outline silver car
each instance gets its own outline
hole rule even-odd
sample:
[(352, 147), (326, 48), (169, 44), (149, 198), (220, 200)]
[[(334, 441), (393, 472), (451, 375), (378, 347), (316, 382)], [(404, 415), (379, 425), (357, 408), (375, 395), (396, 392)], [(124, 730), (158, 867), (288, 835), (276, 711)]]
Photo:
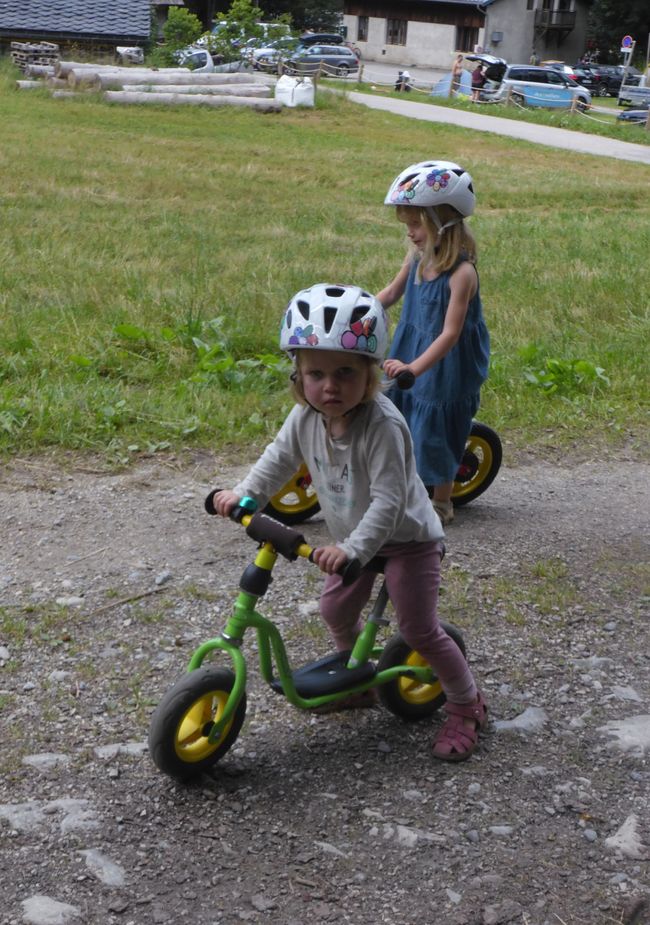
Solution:
[(359, 60), (351, 49), (343, 45), (321, 45), (315, 44), (304, 48), (285, 62), (285, 71), (290, 74), (314, 74), (319, 73), (323, 76), (336, 76), (345, 77), (359, 71)]
[(576, 100), (576, 105), (581, 111), (592, 107), (592, 98), (590, 92), (564, 73), (545, 67), (514, 64), (508, 65), (505, 60), (488, 55), (465, 55), (468, 60), (481, 62), (486, 68), (485, 75), (488, 81), (481, 93), (481, 100), (504, 101), (508, 99), (523, 106), (546, 108), (569, 108)]

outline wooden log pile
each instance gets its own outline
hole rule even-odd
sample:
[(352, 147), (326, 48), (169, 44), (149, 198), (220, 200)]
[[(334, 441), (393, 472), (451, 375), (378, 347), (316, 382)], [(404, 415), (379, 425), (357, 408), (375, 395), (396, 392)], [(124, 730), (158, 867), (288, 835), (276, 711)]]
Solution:
[(234, 106), (243, 107), (265, 112), (279, 112), (282, 108), (282, 104), (273, 99), (266, 99), (247, 96), (230, 94), (221, 96), (201, 93), (136, 92), (107, 90), (104, 95), (108, 102), (127, 104), (188, 105), (203, 105), (213, 107)]
[[(40, 85), (50, 89), (54, 98), (67, 99), (79, 93), (91, 91), (103, 93), (103, 98), (109, 103), (175, 105), (238, 106), (268, 112), (276, 112), (282, 110), (282, 103), (270, 97), (275, 80), (267, 75), (242, 72), (193, 73), (186, 68), (171, 68), (155, 69), (142, 66), (119, 66), (57, 60), (54, 65), (30, 65), (25, 74), (32, 78), (42, 78)], [(17, 89), (28, 89), (24, 81), (16, 81)]]

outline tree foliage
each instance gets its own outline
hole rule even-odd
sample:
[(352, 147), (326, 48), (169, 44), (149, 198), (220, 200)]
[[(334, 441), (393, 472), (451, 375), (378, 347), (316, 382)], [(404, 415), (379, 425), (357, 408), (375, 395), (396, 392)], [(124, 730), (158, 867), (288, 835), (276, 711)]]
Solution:
[(621, 59), (620, 48), (623, 37), (629, 34), (636, 40), (635, 61), (644, 67), (650, 29), (650, 3), (646, 0), (595, 0), (590, 10), (588, 38), (593, 47), (599, 49), (599, 62), (619, 63)]
[(342, 0), (302, 0), (262, 0), (266, 14), (275, 17), (288, 13), (296, 30), (302, 32), (308, 29), (317, 32), (324, 32), (339, 31), (342, 25), (343, 5)]
[[(286, 34), (286, 28), (290, 23), (290, 17), (286, 14), (279, 16), (269, 16), (251, 0), (232, 0), (230, 7), (219, 7), (215, 13), (215, 19), (218, 24), (217, 32), (208, 31), (205, 35), (207, 46), (213, 56), (224, 62), (235, 60), (240, 57), (241, 47), (252, 40), (259, 43), (264, 39), (272, 40)], [(258, 22), (277, 24), (277, 35), (271, 27), (266, 33)]]
[(148, 59), (149, 65), (163, 67), (174, 66), (176, 62), (175, 53), (196, 41), (202, 32), (202, 22), (185, 8), (169, 7), (169, 14), (162, 31), (165, 42), (163, 46), (154, 48)]
[(170, 7), (168, 16), (163, 28), (163, 36), (168, 47), (172, 51), (183, 48), (195, 42), (202, 32), (202, 25), (199, 19), (185, 8)]

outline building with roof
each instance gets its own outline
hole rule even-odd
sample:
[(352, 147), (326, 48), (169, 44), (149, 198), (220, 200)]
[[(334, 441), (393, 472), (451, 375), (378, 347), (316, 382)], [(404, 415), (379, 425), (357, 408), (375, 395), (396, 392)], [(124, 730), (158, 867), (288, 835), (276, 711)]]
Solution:
[[(148, 0), (62, 0), (0, 0), (0, 43), (6, 47), (11, 42), (51, 42), (63, 47), (77, 46), (89, 50), (109, 50), (119, 46), (143, 46), (151, 41), (152, 31), (157, 32), (160, 15), (165, 15), (169, 0), (159, 3)], [(184, 5), (181, 0), (172, 5)]]
[(381, 61), (387, 64), (449, 68), (454, 54), (461, 51), (471, 51), (482, 42), (485, 13), (475, 0), (404, 0), (400, 3), (393, 0), (347, 0), (344, 4), (344, 25), (347, 29), (347, 38), (360, 48), (364, 59)]
[(485, 51), (512, 62), (527, 63), (534, 51), (539, 60), (554, 59), (574, 63), (585, 50), (588, 0), (431, 0), (344, 0), (344, 24), (347, 30), (347, 38), (360, 48), (364, 58), (398, 66), (423, 66), (446, 69), (450, 67), (454, 55), (459, 52)]

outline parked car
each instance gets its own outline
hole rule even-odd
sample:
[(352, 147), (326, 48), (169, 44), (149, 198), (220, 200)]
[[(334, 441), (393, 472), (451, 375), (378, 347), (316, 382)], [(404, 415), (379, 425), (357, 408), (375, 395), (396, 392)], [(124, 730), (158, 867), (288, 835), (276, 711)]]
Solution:
[(320, 33), (306, 32), (301, 35), (299, 41), (301, 46), (307, 47), (306, 46), (318, 44), (337, 45), (343, 45), (345, 40), (342, 35), (335, 33)]
[(322, 45), (314, 44), (306, 47), (285, 61), (284, 68), (285, 72), (291, 74), (315, 74), (319, 72), (328, 76), (336, 76), (345, 77), (359, 71), (359, 60), (352, 50), (343, 45)]
[(625, 84), (627, 85), (638, 86), (640, 82), (642, 75), (634, 66), (628, 65), (626, 70), (623, 65), (615, 65), (613, 68), (616, 74), (622, 79), (625, 71)]
[(464, 55), (469, 61), (479, 61), (486, 66), (485, 75), (488, 82), (480, 93), (481, 100), (502, 102), (510, 97), (515, 102), (525, 106), (549, 108), (570, 108), (575, 98), (577, 107), (583, 110), (591, 107), (592, 99), (590, 91), (562, 72), (538, 66), (507, 64), (506, 60), (489, 55)]
[(591, 69), (581, 65), (570, 66), (562, 62), (550, 61), (552, 62), (544, 62), (542, 66), (555, 71), (571, 79), (581, 86), (586, 87), (592, 95), (598, 95), (598, 80), (593, 73)]
[(586, 87), (592, 95), (605, 95), (600, 93), (600, 77), (590, 68), (575, 65), (573, 69), (574, 72), (573, 77), (579, 84)]
[(593, 78), (595, 88), (593, 91), (598, 97), (612, 96), (617, 94), (621, 81), (621, 76), (616, 73), (613, 67), (609, 66), (593, 65), (586, 65), (584, 69), (589, 70)]
[(248, 49), (246, 54), (243, 55), (246, 59), (255, 69), (262, 70), (275, 70), (281, 58), (290, 56), (297, 51), (297, 40), (289, 36), (270, 42), (266, 42), (259, 46)]
[(556, 71), (574, 79), (576, 82), (580, 83), (584, 82), (580, 78), (584, 76), (585, 72), (583, 68), (574, 67), (558, 61), (548, 61), (542, 62), (542, 66)]
[[(589, 64), (584, 66), (584, 70), (589, 70), (593, 76), (595, 88), (592, 92), (601, 97), (617, 95), (621, 85), (623, 73), (623, 66)], [(637, 86), (641, 75), (636, 69), (632, 68), (627, 70), (626, 85)]]
[(222, 59), (217, 56), (213, 57), (204, 46), (193, 45), (181, 50), (174, 55), (176, 61), (179, 66), (188, 68), (192, 71), (202, 73), (209, 73), (213, 71), (215, 65), (221, 63)]
[(347, 41), (342, 35), (335, 33), (312, 33), (308, 32), (300, 35), (300, 45), (305, 47), (309, 45), (317, 44), (338, 45), (344, 45), (354, 52), (359, 60), (361, 57), (361, 50), (351, 42)]
[(290, 27), (285, 23), (273, 23), (259, 22), (255, 24), (259, 32), (259, 36), (247, 38), (247, 30), (236, 21), (221, 20), (214, 23), (210, 32), (203, 35), (193, 44), (197, 46), (204, 47), (213, 52), (220, 42), (224, 41), (234, 49), (239, 49), (244, 58), (247, 52), (255, 47), (266, 45), (283, 37), (290, 36)]

